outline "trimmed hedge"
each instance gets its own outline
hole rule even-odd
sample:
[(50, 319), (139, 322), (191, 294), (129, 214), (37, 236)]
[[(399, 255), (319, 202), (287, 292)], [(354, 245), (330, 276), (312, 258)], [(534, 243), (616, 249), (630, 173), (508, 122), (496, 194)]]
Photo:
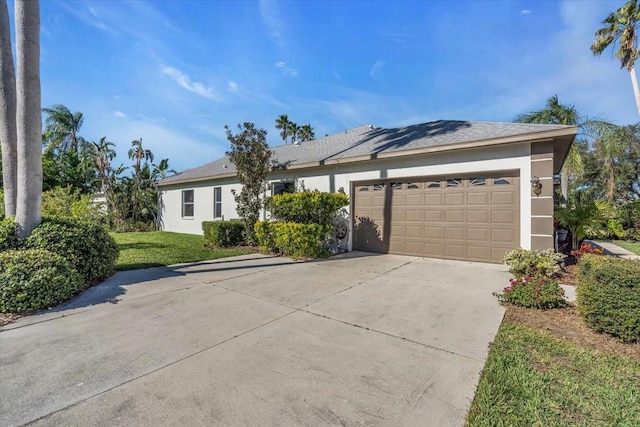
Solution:
[(349, 199), (347, 195), (342, 193), (331, 193), (316, 191), (307, 191), (295, 193), (285, 193), (268, 198), (265, 203), (265, 207), (270, 211), (273, 219), (280, 222), (328, 225), (333, 224), (334, 214), (341, 208), (349, 204)]
[(330, 226), (315, 224), (305, 224), (290, 222), (271, 222), (267, 223), (259, 221), (254, 228), (260, 247), (270, 251), (282, 253), (283, 255), (290, 256), (295, 259), (322, 258), (326, 258), (329, 254), (327, 249), (325, 248), (324, 243), (331, 228)]
[(43, 249), (27, 249), (25, 250), (13, 250), (0, 253), (0, 312), (16, 313), (20, 314), (50, 307), (67, 300), (81, 290), (83, 283), (80, 274), (61, 256)]
[(86, 287), (93, 285), (108, 277), (114, 273), (119, 250), (115, 241), (102, 226), (94, 224), (71, 219), (53, 218), (45, 218), (25, 241), (27, 248), (48, 250), (64, 257), (80, 274)]
[(587, 324), (597, 332), (606, 332), (619, 338), (624, 342), (640, 342), (640, 262), (605, 256), (586, 254), (579, 260), (579, 269), (577, 277), (577, 301), (580, 313), (585, 319)]
[(242, 222), (236, 221), (202, 221), (202, 227), (204, 234), (204, 241), (206, 245), (211, 245), (221, 247), (230, 247), (237, 246), (243, 241), (244, 225)]
[(0, 252), (8, 250), (17, 249), (20, 247), (20, 242), (17, 236), (17, 225), (14, 218), (4, 218), (0, 223)]

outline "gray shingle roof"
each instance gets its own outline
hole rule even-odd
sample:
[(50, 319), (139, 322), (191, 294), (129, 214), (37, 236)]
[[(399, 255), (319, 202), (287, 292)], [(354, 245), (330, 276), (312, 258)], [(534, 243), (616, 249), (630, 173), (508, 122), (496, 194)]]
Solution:
[[(415, 149), (423, 149), (431, 147), (449, 146), (454, 149), (455, 145), (479, 141), (488, 141), (506, 137), (529, 136), (543, 132), (575, 128), (570, 126), (511, 123), (455, 121), (449, 120), (440, 120), (409, 126), (389, 129), (361, 126), (315, 140), (303, 142), (298, 145), (290, 144), (271, 148), (273, 158), (286, 167), (297, 165), (366, 156), (400, 152)], [(195, 168), (190, 169), (160, 181), (158, 185), (166, 185), (187, 181), (203, 180), (235, 173), (235, 166), (225, 157)]]

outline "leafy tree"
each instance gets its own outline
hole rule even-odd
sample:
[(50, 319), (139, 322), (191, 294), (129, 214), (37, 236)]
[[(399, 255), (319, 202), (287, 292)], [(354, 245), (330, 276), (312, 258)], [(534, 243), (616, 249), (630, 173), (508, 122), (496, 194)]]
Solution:
[(280, 130), (280, 135), (284, 142), (287, 143), (287, 138), (290, 134), (289, 131), (291, 122), (289, 120), (287, 115), (283, 114), (276, 119), (276, 121), (275, 128)]
[(639, 55), (637, 34), (638, 26), (640, 22), (640, 7), (637, 0), (628, 0), (625, 4), (616, 11), (611, 13), (602, 23), (606, 25), (595, 32), (595, 39), (590, 49), (594, 55), (601, 55), (604, 50), (611, 46), (615, 49), (615, 56), (620, 60), (621, 68), (626, 68), (629, 73), (632, 83), (637, 108), (640, 115), (640, 92), (635, 71), (635, 61)]
[(315, 139), (315, 135), (314, 130), (310, 123), (302, 126), (301, 125), (298, 135), (301, 142), (307, 141)]
[(24, 0), (15, 0), (15, 23), (17, 68), (16, 79), (16, 93), (17, 155), (18, 167), (17, 172), (18, 182), (16, 208), (16, 221), (18, 225), (18, 236), (22, 239), (28, 237), (41, 220), (42, 174), (41, 132), (42, 127), (41, 108), (40, 70), (40, 14), (38, 1)]
[(17, 186), (17, 145), (16, 114), (16, 84), (10, 31), (8, 10), (6, 2), (0, 0), (0, 115), (0, 142), (2, 150), (2, 183), (5, 194), (4, 203), (4, 210), (7, 217), (14, 217), (16, 210)]
[(79, 112), (72, 113), (65, 105), (57, 104), (42, 110), (46, 115), (43, 140), (48, 150), (72, 151), (77, 152), (82, 138), (78, 134), (79, 130), (83, 123), (83, 114)]
[(227, 138), (231, 145), (231, 149), (226, 154), (236, 167), (238, 180), (242, 185), (241, 193), (233, 192), (234, 197), (237, 204), (237, 210), (242, 219), (245, 226), (245, 238), (249, 244), (257, 244), (254, 227), (259, 218), (259, 213), (262, 206), (262, 197), (266, 188), (266, 182), (270, 167), (271, 152), (268, 147), (266, 140), (267, 131), (263, 129), (256, 129), (254, 123), (246, 122), (242, 125), (238, 125), (238, 133), (233, 134), (229, 126), (225, 126)]

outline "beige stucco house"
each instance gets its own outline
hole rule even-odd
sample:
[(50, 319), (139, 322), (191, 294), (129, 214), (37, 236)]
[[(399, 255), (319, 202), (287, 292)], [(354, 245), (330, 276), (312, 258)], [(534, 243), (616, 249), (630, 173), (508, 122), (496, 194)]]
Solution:
[[(499, 262), (505, 251), (515, 248), (542, 249), (553, 247), (554, 174), (559, 172), (578, 129), (572, 126), (456, 121), (436, 121), (391, 129), (363, 126), (315, 140), (271, 148), (280, 167), (269, 176), (270, 192), (279, 192), (293, 186), (332, 192), (342, 190), (350, 196), (351, 204), (348, 209), (350, 231), (345, 238), (345, 246), (349, 249), (485, 262)], [(240, 190), (233, 165), (226, 157), (162, 180), (158, 185), (161, 228), (168, 231), (202, 234), (201, 221), (238, 218), (231, 189)], [(531, 180), (540, 182), (539, 191), (533, 191)]]

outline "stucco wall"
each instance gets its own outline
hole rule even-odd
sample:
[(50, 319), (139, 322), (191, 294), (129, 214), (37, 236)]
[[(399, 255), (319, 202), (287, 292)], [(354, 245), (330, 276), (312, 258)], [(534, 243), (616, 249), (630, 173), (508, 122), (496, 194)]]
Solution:
[[(520, 243), (523, 248), (531, 248), (531, 211), (530, 186), (531, 164), (529, 142), (505, 146), (494, 146), (489, 148), (471, 149), (400, 158), (377, 160), (354, 163), (333, 165), (308, 169), (282, 171), (274, 173), (270, 176), (270, 181), (279, 181), (285, 179), (295, 179), (299, 186), (303, 182), (306, 189), (335, 192), (341, 188), (349, 195), (351, 182), (364, 180), (413, 177), (469, 173), (485, 171), (497, 172), (519, 170), (521, 178), (520, 214), (521, 218)], [(237, 218), (234, 201), (230, 191), (232, 187), (239, 191), (240, 186), (228, 180), (213, 181), (162, 188), (163, 210), (161, 214), (164, 230), (196, 234), (201, 234), (201, 221), (213, 220), (213, 186), (223, 186), (223, 211), (225, 219)], [(181, 190), (194, 188), (194, 219), (181, 219)]]

